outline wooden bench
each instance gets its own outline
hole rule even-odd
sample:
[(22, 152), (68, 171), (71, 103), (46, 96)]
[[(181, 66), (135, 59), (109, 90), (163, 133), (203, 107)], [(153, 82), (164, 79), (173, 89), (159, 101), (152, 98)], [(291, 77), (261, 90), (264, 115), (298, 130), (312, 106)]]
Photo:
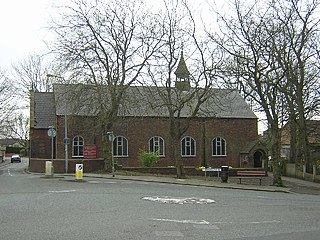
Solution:
[(260, 180), (260, 184), (261, 186), (261, 182), (263, 177), (267, 177), (268, 175), (266, 171), (254, 170), (239, 170), (241, 171), (237, 171), (237, 176), (235, 177), (239, 178), (240, 182), (241, 185), (241, 179), (250, 178), (256, 178)]

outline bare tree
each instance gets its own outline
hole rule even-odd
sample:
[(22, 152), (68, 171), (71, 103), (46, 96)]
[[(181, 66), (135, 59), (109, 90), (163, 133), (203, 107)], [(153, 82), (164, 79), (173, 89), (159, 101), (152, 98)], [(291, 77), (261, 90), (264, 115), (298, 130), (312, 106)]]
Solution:
[(5, 123), (7, 119), (11, 116), (15, 108), (15, 106), (12, 102), (12, 98), (13, 100), (15, 95), (12, 90), (12, 85), (6, 75), (5, 72), (0, 69), (0, 123), (1, 129), (0, 136), (2, 137), (6, 137), (6, 130), (7, 130), (4, 123)]
[(209, 33), (213, 41), (217, 43), (226, 53), (227, 58), (225, 70), (225, 73), (229, 80), (228, 84), (235, 86), (241, 90), (246, 97), (259, 105), (266, 116), (269, 127), (270, 147), (274, 176), (273, 183), (276, 185), (282, 185), (281, 174), (279, 166), (280, 164), (280, 137), (281, 109), (283, 98), (279, 90), (279, 86), (283, 80), (283, 76), (279, 73), (278, 68), (274, 64), (275, 57), (269, 52), (272, 47), (271, 37), (266, 30), (265, 22), (268, 22), (268, 9), (261, 8), (257, 3), (253, 6), (241, 5), (241, 1), (234, 0), (235, 14), (228, 18), (220, 15), (221, 24), (221, 34), (220, 36)]
[(18, 115), (12, 115), (8, 116), (4, 122), (2, 123), (4, 128), (6, 129), (5, 133), (5, 137), (12, 139), (17, 139), (20, 145), (27, 151), (28, 149), (29, 129), (29, 117), (26, 116), (21, 113)]
[(35, 54), (27, 56), (27, 58), (15, 64), (12, 64), (11, 80), (13, 85), (15, 88), (15, 92), (27, 100), (28, 100), (30, 95), (29, 93), (30, 91), (41, 92), (47, 92), (52, 91), (52, 78), (47, 78), (47, 74), (53, 72), (52, 68), (52, 64), (48, 65), (44, 56)]
[[(299, 141), (303, 154), (302, 158), (308, 159), (308, 143), (305, 129), (306, 111), (315, 112), (318, 107), (318, 100), (314, 101), (316, 90), (315, 86), (318, 81), (316, 66), (316, 54), (318, 46), (312, 40), (317, 34), (318, 21), (312, 17), (318, 6), (317, 1), (302, 1), (298, 0), (261, 2), (257, 1), (252, 5), (241, 4), (240, 0), (235, 0), (233, 5), (237, 16), (228, 18), (221, 16), (222, 25), (221, 30), (222, 34), (218, 37), (211, 34), (212, 39), (219, 44), (226, 51), (229, 60), (226, 68), (232, 82), (244, 93), (246, 97), (254, 100), (266, 115), (269, 127), (270, 147), (272, 159), (275, 185), (282, 185), (280, 167), (280, 140), (281, 128), (288, 119), (298, 122)], [(291, 141), (295, 141), (294, 134)]]
[[(172, 1), (163, 1), (165, 6), (164, 13), (160, 14), (158, 20), (164, 34), (162, 38), (163, 43), (161, 49), (157, 52), (158, 56), (153, 62), (149, 63), (149, 75), (156, 89), (159, 100), (152, 103), (153, 107), (163, 109), (168, 113), (169, 129), (169, 137), (170, 155), (174, 160), (177, 171), (177, 177), (181, 178), (185, 177), (184, 165), (181, 155), (181, 140), (184, 134), (188, 131), (190, 123), (195, 117), (200, 115), (200, 110), (203, 103), (207, 100), (211, 93), (210, 90), (213, 85), (213, 81), (219, 58), (215, 59), (217, 62), (211, 62), (206, 51), (208, 49), (204, 42), (199, 42), (200, 37), (196, 35), (196, 24), (193, 15), (186, 2)], [(192, 64), (193, 68), (194, 74), (190, 73), (184, 58), (184, 52), (188, 52), (188, 58)]]
[[(144, 68), (148, 60), (150, 60), (160, 44), (160, 39), (154, 38), (155, 34), (159, 29), (154, 23), (152, 15), (147, 10), (143, 1), (128, 1), (124, 0), (118, 1), (105, 1), (101, 0), (93, 1), (88, 1), (74, 0), (71, 5), (62, 7), (63, 11), (61, 17), (61, 21), (56, 21), (52, 28), (57, 33), (57, 38), (53, 46), (53, 50), (58, 53), (60, 62), (63, 63), (70, 76), (76, 83), (83, 83), (90, 84), (94, 93), (91, 97), (98, 107), (96, 112), (102, 129), (105, 133), (112, 130), (113, 125), (117, 120), (117, 115), (120, 104), (124, 94), (128, 87), (139, 82), (139, 80), (142, 76)], [(105, 168), (110, 170), (111, 162), (111, 158), (108, 140), (104, 137), (104, 146)]]
[(309, 170), (310, 156), (309, 144), (308, 140), (307, 119), (315, 115), (319, 108), (319, 98), (317, 94), (319, 87), (319, 63), (318, 56), (319, 42), (318, 44), (319, 35), (318, 31), (319, 25), (319, 20), (317, 14), (320, 2), (316, 1), (305, 1), (292, 0), (284, 2), (274, 1), (270, 7), (273, 12), (273, 21), (268, 23), (270, 26), (272, 22), (277, 23), (278, 35), (273, 32), (269, 31), (272, 35), (274, 55), (276, 56), (275, 60), (282, 70), (286, 81), (281, 90), (287, 99), (287, 104), (290, 117), (291, 135), (291, 157), (298, 163), (305, 163)]

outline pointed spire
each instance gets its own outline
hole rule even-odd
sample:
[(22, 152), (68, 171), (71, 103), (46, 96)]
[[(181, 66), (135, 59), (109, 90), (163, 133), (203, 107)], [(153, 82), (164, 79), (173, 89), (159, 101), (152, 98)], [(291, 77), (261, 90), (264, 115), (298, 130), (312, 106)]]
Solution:
[(175, 87), (181, 91), (189, 91), (191, 87), (190, 82), (190, 73), (186, 65), (183, 55), (183, 51), (181, 51), (181, 55), (180, 60), (178, 64), (177, 68), (175, 72), (176, 78)]
[(183, 54), (183, 51), (181, 51), (181, 55), (179, 63), (177, 68), (175, 72), (176, 77), (180, 79), (189, 79), (190, 75), (190, 73), (186, 65)]

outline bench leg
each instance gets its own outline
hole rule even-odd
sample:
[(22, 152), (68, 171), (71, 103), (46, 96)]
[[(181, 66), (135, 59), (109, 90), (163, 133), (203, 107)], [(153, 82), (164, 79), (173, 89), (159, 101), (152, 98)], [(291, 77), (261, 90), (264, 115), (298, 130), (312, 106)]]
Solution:
[(240, 183), (241, 185), (241, 178), (239, 178)]
[(262, 177), (261, 179), (260, 177), (260, 187), (261, 185)]

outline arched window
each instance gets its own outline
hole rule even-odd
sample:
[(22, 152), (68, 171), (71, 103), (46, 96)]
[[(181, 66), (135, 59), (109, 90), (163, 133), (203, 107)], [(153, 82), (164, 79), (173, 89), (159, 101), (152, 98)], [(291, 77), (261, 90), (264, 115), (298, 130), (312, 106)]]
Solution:
[(73, 138), (72, 147), (73, 145), (72, 151), (73, 149), (72, 153), (72, 156), (75, 157), (83, 157), (84, 140), (83, 139), (81, 136), (76, 136)]
[(128, 155), (128, 141), (125, 137), (121, 136), (116, 136), (113, 142), (113, 155), (119, 157), (127, 157)]
[(196, 156), (196, 143), (194, 139), (192, 137), (186, 136), (181, 141), (181, 155), (184, 157), (192, 156)]
[(164, 142), (163, 138), (158, 136), (156, 136), (152, 137), (149, 141), (149, 152), (156, 152), (160, 155), (158, 156), (165, 156), (165, 149)]
[(226, 143), (225, 139), (224, 139), (220, 137), (217, 137), (213, 139), (212, 144), (212, 156), (226, 156)]

